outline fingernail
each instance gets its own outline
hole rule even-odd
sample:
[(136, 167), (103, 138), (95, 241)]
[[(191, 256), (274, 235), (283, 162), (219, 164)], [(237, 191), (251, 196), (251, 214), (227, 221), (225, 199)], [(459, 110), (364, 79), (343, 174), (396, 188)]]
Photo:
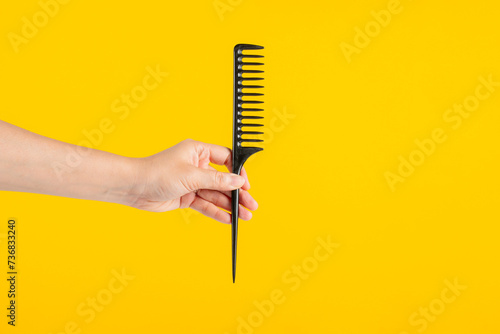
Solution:
[(244, 185), (245, 180), (243, 177), (235, 174), (231, 174), (231, 180), (230, 184), (235, 188), (239, 188)]

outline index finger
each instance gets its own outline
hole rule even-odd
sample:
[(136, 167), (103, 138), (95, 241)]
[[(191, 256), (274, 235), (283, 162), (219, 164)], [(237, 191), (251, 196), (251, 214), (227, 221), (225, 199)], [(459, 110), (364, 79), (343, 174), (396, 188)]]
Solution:
[[(233, 172), (232, 167), (232, 150), (226, 147), (218, 145), (200, 142), (199, 142), (201, 149), (207, 149), (209, 152), (209, 158), (210, 162), (219, 165), (225, 165), (227, 169), (231, 172)], [(245, 184), (241, 187), (245, 190), (250, 189), (250, 185), (248, 179), (248, 177), (244, 168), (242, 168), (240, 175), (245, 178)]]

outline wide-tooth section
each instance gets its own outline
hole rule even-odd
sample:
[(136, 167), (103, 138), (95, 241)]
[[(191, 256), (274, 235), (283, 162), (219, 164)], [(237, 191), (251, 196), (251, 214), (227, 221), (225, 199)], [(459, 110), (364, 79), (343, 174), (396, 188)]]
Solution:
[(240, 62), (238, 66), (238, 69), (243, 69), (243, 66), (259, 66), (264, 65), (264, 63), (254, 62)]
[(240, 85), (238, 91), (240, 94), (242, 91), (242, 89), (257, 89), (264, 88), (264, 86), (258, 85)]
[(261, 139), (240, 139), (241, 142), (263, 142), (263, 140)]
[(242, 51), (245, 50), (255, 50), (264, 49), (264, 47), (262, 46), (251, 44), (239, 44), (234, 47), (237, 48), (238, 48), (238, 54), (242, 54)]
[(241, 104), (245, 103), (252, 104), (265, 103), (262, 101), (256, 101), (242, 100), (243, 96), (238, 96), (238, 100), (241, 100), (239, 104), (240, 107), (241, 105)]
[(262, 70), (241, 70), (240, 73), (264, 73), (264, 71)]
[(243, 127), (259, 127), (263, 126), (263, 124), (259, 124), (247, 123), (241, 123), (240, 126), (240, 130), (242, 126)]
[(265, 94), (261, 93), (242, 93), (239, 95), (244, 96), (262, 96)]
[(258, 108), (240, 108), (239, 111), (242, 112), (253, 112), (264, 111), (264, 109)]
[(256, 135), (264, 134), (264, 132), (252, 131), (241, 131), (242, 136), (243, 134)]
[(240, 116), (241, 119), (262, 119), (265, 117), (261, 116)]
[(263, 80), (263, 78), (259, 77), (242, 77), (241, 79), (240, 77), (239, 83), (242, 84), (242, 81), (254, 81)]
[(262, 58), (265, 56), (261, 55), (249, 55), (241, 54), (243, 55), (239, 56), (238, 60), (241, 61), (243, 57), (244, 58)]
[[(240, 173), (244, 163), (249, 157), (255, 153), (263, 150), (262, 147), (254, 146), (254, 143), (262, 143), (263, 139), (258, 139), (252, 136), (264, 134), (262, 132), (250, 130), (256, 130), (264, 124), (248, 123), (243, 122), (256, 122), (264, 117), (255, 115), (255, 112), (262, 111), (262, 109), (248, 107), (258, 106), (264, 101), (257, 101), (262, 94), (249, 89), (256, 89), (263, 88), (263, 86), (253, 85), (249, 85), (249, 83), (256, 83), (264, 78), (257, 78), (251, 76), (262, 76), (263, 71), (260, 70), (262, 63), (258, 62), (264, 56), (258, 55), (243, 54), (244, 50), (262, 50), (262, 46), (247, 44), (237, 44), (233, 49), (234, 64), (233, 119), (233, 136), (232, 173)], [(231, 191), (231, 214), (232, 256), (232, 273), (233, 283), (235, 282), (238, 227), (239, 189)], [(245, 113), (250, 112), (255, 116), (251, 116)], [(252, 99), (248, 101), (243, 99), (244, 97)]]
[[(237, 134), (238, 142), (243, 143), (253, 143), (262, 142), (262, 139), (248, 138), (242, 138), (243, 135), (262, 135), (264, 132), (256, 131), (245, 131), (250, 128), (261, 127), (264, 125), (255, 123), (256, 120), (263, 119), (263, 116), (253, 116), (243, 115), (244, 112), (259, 112), (265, 110), (261, 108), (251, 108), (248, 106), (264, 103), (254, 98), (265, 94), (252, 91), (256, 89), (264, 88), (264, 86), (247, 84), (251, 82), (264, 80), (264, 78), (250, 75), (257, 75), (265, 72), (259, 69), (255, 69), (265, 64), (256, 60), (265, 57), (261, 55), (249, 54), (243, 54), (243, 50), (258, 50), (264, 48), (256, 45), (240, 45), (238, 51), (236, 71), (236, 75), (238, 79), (236, 83), (237, 113), (237, 124), (238, 122)], [(250, 100), (244, 100), (244, 97), (255, 97)], [(244, 119), (253, 123), (243, 123)], [(253, 62), (251, 59), (255, 59)]]

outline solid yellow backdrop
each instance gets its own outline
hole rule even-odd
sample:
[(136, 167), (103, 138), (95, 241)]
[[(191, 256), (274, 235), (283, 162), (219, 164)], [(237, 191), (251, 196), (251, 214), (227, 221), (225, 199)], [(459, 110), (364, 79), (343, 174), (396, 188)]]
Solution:
[[(265, 150), (247, 163), (254, 196), (261, 204), (252, 221), (240, 223), (237, 283), (231, 281), (230, 228), (189, 210), (157, 214), (112, 204), (22, 193), (0, 192), (0, 263), (7, 263), (7, 218), (16, 217), (18, 229), (17, 327), (7, 325), (7, 280), (1, 280), (1, 333), (354, 333), (380, 333), (389, 334), (498, 332), (499, 270), (499, 156), (500, 88), (499, 2), (404, 0), (291, 2), (258, 0), (152, 1), (83, 1), (25, 0), (9, 2), (0, 13), (1, 119), (40, 134), (69, 142), (134, 157), (151, 155), (187, 138), (230, 146), (232, 117), (232, 47), (239, 42), (265, 45)], [(2, 265), (2, 277), (6, 277), (7, 267)]]

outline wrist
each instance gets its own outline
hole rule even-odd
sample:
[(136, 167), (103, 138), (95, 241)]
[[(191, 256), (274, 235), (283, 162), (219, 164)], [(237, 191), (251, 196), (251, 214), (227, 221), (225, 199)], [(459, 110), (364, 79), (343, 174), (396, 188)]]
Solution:
[(124, 159), (118, 164), (117, 177), (110, 188), (110, 193), (111, 201), (117, 203), (129, 206), (135, 206), (137, 202), (141, 199), (147, 184), (146, 175), (147, 177), (146, 168), (146, 164), (144, 158), (138, 158), (120, 157)]

